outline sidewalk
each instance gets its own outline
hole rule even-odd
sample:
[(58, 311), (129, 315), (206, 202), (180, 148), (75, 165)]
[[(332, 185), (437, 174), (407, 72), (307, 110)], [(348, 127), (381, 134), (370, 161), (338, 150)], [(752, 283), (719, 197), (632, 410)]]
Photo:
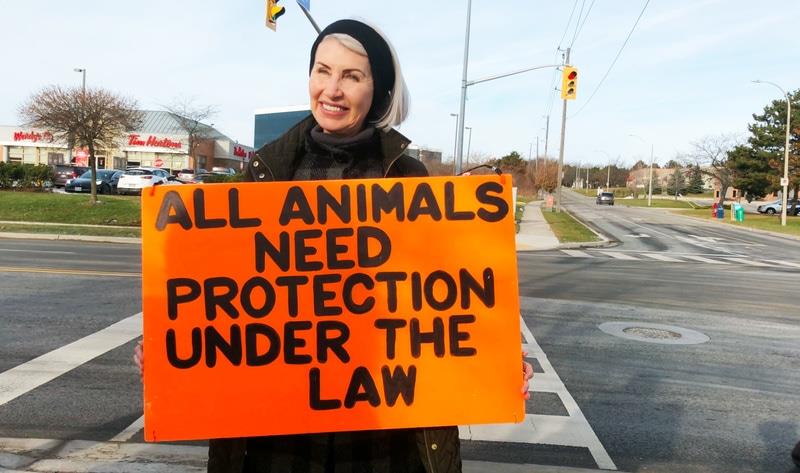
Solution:
[(533, 251), (553, 249), (560, 247), (560, 243), (551, 230), (549, 225), (542, 215), (541, 207), (542, 201), (533, 201), (526, 204), (524, 213), (520, 225), (519, 233), (516, 236), (516, 247), (517, 251)]
[[(65, 442), (57, 440), (0, 438), (0, 473), (89, 473), (201, 473), (206, 472), (207, 448), (203, 446), (195, 446), (160, 444), (100, 442), (77, 440)], [(464, 461), (464, 473), (596, 473), (602, 470), (548, 466), (528, 464), (498, 463), (475, 461)]]

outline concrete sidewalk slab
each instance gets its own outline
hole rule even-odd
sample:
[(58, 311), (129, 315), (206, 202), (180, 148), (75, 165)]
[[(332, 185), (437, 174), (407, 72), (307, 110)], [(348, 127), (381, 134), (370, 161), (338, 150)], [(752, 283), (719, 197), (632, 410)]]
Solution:
[(544, 219), (541, 208), (542, 201), (533, 201), (526, 204), (522, 220), (519, 224), (520, 228), (516, 236), (516, 247), (517, 251), (538, 251), (558, 248), (560, 244), (550, 228), (549, 223)]

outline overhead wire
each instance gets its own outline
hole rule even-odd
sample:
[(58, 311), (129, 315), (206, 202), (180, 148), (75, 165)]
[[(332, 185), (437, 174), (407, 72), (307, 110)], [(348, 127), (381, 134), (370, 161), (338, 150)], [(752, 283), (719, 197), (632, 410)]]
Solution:
[[(555, 97), (555, 88), (558, 76), (558, 70), (554, 69), (551, 81), (550, 91), (546, 100), (545, 107), (547, 110), (546, 116), (549, 116), (552, 111), (553, 101)], [(554, 57), (554, 62), (558, 60), (558, 56), (561, 51), (561, 47), (570, 27), (579, 0), (575, 0), (567, 23), (558, 44)]]
[(576, 38), (580, 24), (581, 24), (581, 18), (583, 15), (583, 11), (585, 6), (586, 0), (582, 0), (581, 7), (575, 25), (575, 29), (569, 48), (572, 48)]
[(599, 90), (610, 73), (630, 39), (637, 26), (649, 4), (651, 0), (646, 0), (644, 5), (640, 13), (628, 34), (626, 38), (606, 72), (594, 90), (589, 97), (576, 112), (569, 117), (570, 119), (576, 116), (588, 105)]
[(581, 32), (589, 16), (594, 5), (596, 0), (592, 0), (592, 1), (586, 14), (584, 17), (583, 21), (573, 37), (572, 41), (570, 45), (570, 48), (572, 48), (577, 38)]

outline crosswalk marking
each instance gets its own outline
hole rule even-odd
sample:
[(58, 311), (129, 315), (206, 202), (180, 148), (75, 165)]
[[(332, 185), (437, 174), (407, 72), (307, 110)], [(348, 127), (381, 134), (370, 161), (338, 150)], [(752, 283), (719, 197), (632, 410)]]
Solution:
[(724, 261), (707, 258), (701, 256), (693, 255), (682, 255), (682, 257), (693, 260), (706, 263), (713, 264), (725, 265), (730, 263)]
[(625, 253), (614, 251), (600, 251), (600, 253), (604, 254), (613, 258), (621, 260), (631, 260), (638, 261), (638, 258), (632, 256)]
[(575, 250), (563, 249), (565, 250), (560, 250), (564, 253), (571, 256), (578, 257), (585, 257), (589, 258), (594, 257), (588, 253), (584, 251), (579, 250)]
[(129, 440), (144, 427), (144, 418), (145, 417), (141, 416), (125, 429), (110, 440), (112, 442), (126, 442)]
[(663, 255), (656, 253), (643, 253), (643, 256), (653, 259), (666, 262), (682, 262), (681, 260), (664, 255)]
[(765, 261), (776, 264), (795, 268), (800, 268), (800, 264), (787, 261), (773, 260), (765, 260)]
[(0, 406), (78, 367), (87, 362), (140, 336), (142, 332), (142, 313), (138, 313), (113, 324), (106, 328), (8, 370), (0, 374)]
[(771, 267), (772, 265), (757, 261), (744, 258), (728, 257), (724, 257), (724, 259), (730, 261), (740, 263), (747, 265), (759, 267)]

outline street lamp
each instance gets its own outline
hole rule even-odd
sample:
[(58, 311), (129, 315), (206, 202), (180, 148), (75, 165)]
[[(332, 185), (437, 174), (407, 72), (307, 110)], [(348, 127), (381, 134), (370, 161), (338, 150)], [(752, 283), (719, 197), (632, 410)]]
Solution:
[[(784, 166), (783, 178), (781, 179), (782, 191), (782, 196), (781, 225), (786, 227), (787, 219), (788, 180), (788, 167), (790, 136), (791, 103), (790, 98), (786, 92), (778, 85), (770, 81), (754, 80), (753, 83), (762, 83), (771, 85), (779, 89), (786, 99), (787, 105), (787, 117), (785, 141)], [(798, 199), (796, 195), (794, 199)]]
[[(653, 181), (653, 162), (654, 158), (653, 149), (653, 145), (651, 142), (651, 151), (649, 171), (649, 179), (648, 202), (648, 207), (652, 206), (652, 187)], [(647, 144), (647, 142), (641, 137), (637, 135), (633, 134), (629, 134), (630, 137), (635, 137), (642, 141), (643, 143)]]
[(459, 119), (458, 121), (459, 114), (455, 113), (452, 113), (449, 115), (456, 118), (456, 120), (455, 137), (454, 142), (454, 155), (453, 153), (454, 161), (454, 166), (456, 162), (456, 152), (458, 140), (458, 129)]
[(603, 150), (595, 150), (595, 152), (599, 152), (605, 154), (608, 159), (607, 182), (606, 180), (606, 189), (607, 191), (610, 186), (610, 168), (612, 159), (609, 153)]
[(84, 68), (74, 68), (74, 72), (77, 72), (82, 73), (82, 91), (85, 95), (86, 85), (86, 69)]
[(465, 127), (465, 129), (469, 130), (468, 144), (466, 157), (467, 159), (467, 163), (469, 163), (470, 155), (471, 141), (472, 127)]

